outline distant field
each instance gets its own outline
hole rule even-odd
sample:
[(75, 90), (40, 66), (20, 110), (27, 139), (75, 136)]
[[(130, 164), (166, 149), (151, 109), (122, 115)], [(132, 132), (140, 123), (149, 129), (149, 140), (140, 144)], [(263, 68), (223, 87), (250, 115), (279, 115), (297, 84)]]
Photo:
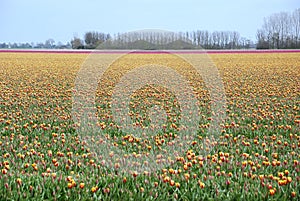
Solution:
[[(210, 60), (217, 67), (224, 86), (227, 106), (223, 109), (227, 120), (218, 123), (221, 129), (213, 140), (207, 134), (212, 122), (212, 102), (209, 98), (209, 91), (202, 78), (191, 65), (174, 54), (198, 54), (202, 51), (171, 51), (171, 54), (163, 54), (159, 51), (137, 51), (138, 54), (128, 54), (113, 63), (103, 74), (96, 91), (97, 125), (105, 134), (100, 136), (80, 136), (76, 130), (78, 126), (72, 118), (72, 103), (76, 77), (83, 64), (87, 61), (90, 51), (54, 50), (0, 50), (0, 183), (0, 200), (182, 200), (300, 200), (300, 87), (300, 50), (233, 50), (207, 51)], [(143, 127), (150, 125), (148, 111), (154, 105), (159, 105), (165, 109), (168, 117), (161, 132), (156, 132), (151, 136), (138, 137), (130, 133), (122, 132), (122, 125), (116, 123), (111, 110), (113, 89), (127, 73), (137, 67), (153, 63), (162, 65), (167, 64), (187, 80), (195, 95), (200, 107), (198, 129), (194, 139), (186, 142), (188, 148), (173, 158), (164, 158), (169, 146), (178, 139), (180, 112), (185, 106), (180, 106), (172, 91), (158, 86), (147, 86), (136, 91), (131, 97), (129, 114), (135, 123)], [(105, 165), (113, 160), (96, 154), (88, 142), (92, 142), (96, 146), (106, 142), (112, 146), (127, 152), (126, 157), (148, 156), (154, 153), (157, 164), (161, 160), (169, 160), (169, 165), (153, 172), (147, 171), (140, 172), (134, 171), (122, 172), (122, 163), (114, 163), (110, 169)], [(123, 54), (123, 51), (100, 51), (109, 57), (113, 54)], [(213, 146), (211, 150), (206, 150), (207, 145)], [(112, 159), (114, 153), (109, 153)]]

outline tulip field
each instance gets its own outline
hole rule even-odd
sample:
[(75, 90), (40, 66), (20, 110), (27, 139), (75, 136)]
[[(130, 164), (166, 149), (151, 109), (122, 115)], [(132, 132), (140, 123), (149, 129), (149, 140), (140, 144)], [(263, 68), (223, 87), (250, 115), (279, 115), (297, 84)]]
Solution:
[[(77, 125), (72, 115), (73, 97), (76, 77), (82, 65), (88, 58), (90, 54), (69, 52), (0, 52), (0, 200), (300, 200), (300, 52), (229, 53), (212, 53), (207, 55), (218, 69), (225, 90), (226, 108), (222, 108), (226, 119), (219, 122), (220, 129), (214, 138), (210, 138), (208, 133), (212, 120), (212, 113), (207, 86), (201, 77), (190, 64), (171, 54), (128, 54), (111, 65), (104, 73), (96, 91), (95, 106), (97, 110), (98, 121), (97, 125), (104, 135), (87, 140), (77, 132)], [(131, 97), (130, 108), (130, 116), (135, 121), (135, 125), (146, 126), (151, 124), (148, 107), (154, 104), (159, 105), (166, 110), (167, 118), (163, 125), (164, 129), (149, 136), (136, 136), (132, 133), (122, 131), (121, 125), (114, 121), (111, 109), (113, 89), (125, 74), (137, 66), (154, 62), (170, 66), (188, 82), (200, 106), (198, 130), (195, 139), (184, 141), (189, 147), (168, 161), (168, 165), (151, 171), (121, 171), (123, 163), (113, 163), (112, 167), (105, 165), (110, 159), (95, 153), (90, 144), (94, 147), (109, 139), (111, 145), (137, 158), (141, 155), (147, 156), (152, 153), (158, 153), (154, 157), (158, 160), (164, 157), (167, 146), (175, 142), (178, 137), (178, 121), (182, 109), (172, 91), (160, 86), (146, 86), (134, 92)], [(206, 143), (211, 145), (210, 149), (205, 148)]]

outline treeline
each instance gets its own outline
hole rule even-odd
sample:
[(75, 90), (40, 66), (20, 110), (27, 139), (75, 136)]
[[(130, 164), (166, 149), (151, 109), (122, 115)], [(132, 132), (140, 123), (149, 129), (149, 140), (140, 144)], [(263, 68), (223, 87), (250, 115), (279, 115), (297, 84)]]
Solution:
[(250, 48), (254, 46), (252, 41), (243, 37), (241, 37), (239, 33), (235, 31), (217, 31), (213, 32), (197, 30), (198, 31), (184, 32), (176, 32), (154, 31), (148, 30), (148, 31), (121, 33), (115, 34), (112, 38), (110, 34), (95, 32), (86, 32), (83, 39), (76, 37), (71, 41), (71, 45), (73, 49), (96, 49), (94, 48), (103, 49), (198, 49), (202, 48), (207, 49), (229, 49)]
[(44, 42), (32, 43), (34, 42), (28, 43), (0, 43), (0, 48), (5, 48), (5, 49), (9, 48), (14, 49), (51, 49), (68, 49), (72, 48), (70, 43), (64, 44), (61, 42), (55, 43), (54, 39), (49, 39)]
[(291, 13), (287, 12), (282, 12), (273, 14), (269, 17), (265, 18), (262, 26), (257, 32), (257, 49), (289, 49), (300, 48), (300, 7)]

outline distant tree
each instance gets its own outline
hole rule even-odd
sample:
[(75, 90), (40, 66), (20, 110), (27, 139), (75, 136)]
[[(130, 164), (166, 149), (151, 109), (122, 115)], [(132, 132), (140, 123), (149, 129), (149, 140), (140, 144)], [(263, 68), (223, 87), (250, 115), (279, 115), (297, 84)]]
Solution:
[(69, 42), (67, 42), (67, 44), (65, 46), (66, 49), (71, 49), (72, 47), (71, 43)]
[(256, 39), (257, 37), (257, 49), (269, 49), (269, 44), (267, 39), (266, 34), (262, 29), (258, 29), (260, 30), (257, 30)]
[(107, 35), (106, 33), (105, 40), (105, 41), (110, 40), (112, 39), (111, 35), (108, 33)]
[(0, 48), (8, 48), (9, 47), (8, 44), (4, 43), (0, 43)]
[(45, 47), (44, 43), (37, 43), (35, 47), (33, 48), (45, 48)]
[(281, 48), (279, 49), (286, 48), (300, 48), (299, 37), (300, 39), (300, 10), (298, 7), (294, 12), (290, 13), (286, 12), (282, 12), (273, 14), (268, 17), (264, 18), (264, 21), (261, 29), (258, 30), (257, 35), (257, 48), (269, 48), (274, 49)]
[(56, 46), (56, 48), (60, 49), (63, 45), (64, 47), (64, 44), (60, 41), (59, 41)]
[(54, 47), (55, 43), (54, 39), (49, 39), (45, 41), (45, 48), (48, 48), (49, 49)]
[(33, 47), (28, 43), (21, 43), (23, 44), (19, 44), (19, 48), (29, 49)]
[(13, 48), (18, 48), (18, 44), (17, 43), (13, 43), (13, 45), (12, 43), (10, 47)]
[(110, 34), (100, 33), (102, 32), (88, 31), (90, 32), (86, 32), (84, 36), (85, 48), (90, 49), (94, 49), (101, 44), (106, 41), (111, 39), (111, 38)]
[(200, 30), (189, 32), (163, 32), (149, 31), (121, 33), (114, 34), (113, 41), (110, 34), (92, 31), (86, 32), (82, 41), (78, 36), (71, 40), (71, 45), (73, 49), (79, 49), (84, 48), (89, 49), (93, 49), (97, 48), (102, 49), (166, 49), (170, 48), (181, 49), (193, 49), (197, 48), (212, 49), (228, 49), (245, 48), (249, 48), (252, 43), (249, 39), (241, 37), (239, 33), (235, 31), (217, 31), (211, 32)]
[(296, 9), (292, 14), (291, 18), (292, 18), (291, 22), (293, 30), (292, 31), (293, 35), (292, 33), (293, 46), (296, 48), (299, 48), (300, 46), (300, 8)]
[(60, 49), (70, 49), (71, 48), (70, 43), (64, 44), (63, 43), (59, 41), (55, 47), (55, 48)]
[(71, 43), (72, 50), (73, 49), (84, 49), (84, 45), (82, 40), (79, 38), (75, 37), (71, 40), (70, 44)]
[(98, 36), (95, 36), (95, 33), (91, 32), (86, 32), (84, 36), (84, 40), (86, 45), (86, 48), (91, 49), (91, 48), (95, 48), (97, 40), (98, 40)]

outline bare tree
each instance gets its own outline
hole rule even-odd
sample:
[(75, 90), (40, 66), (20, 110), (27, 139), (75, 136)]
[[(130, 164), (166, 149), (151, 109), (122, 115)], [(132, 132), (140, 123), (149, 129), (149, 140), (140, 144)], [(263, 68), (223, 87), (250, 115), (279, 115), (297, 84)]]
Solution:
[(83, 41), (79, 38), (75, 37), (71, 40), (71, 45), (72, 49), (83, 49), (84, 47)]
[(53, 48), (55, 43), (54, 39), (49, 39), (45, 41), (45, 47), (48, 48)]
[(299, 8), (295, 10), (292, 15), (292, 21), (291, 21), (293, 29), (292, 34), (294, 37), (294, 44), (296, 48), (298, 47), (299, 49), (300, 43), (300, 8)]
[[(273, 14), (270, 16), (265, 18), (261, 29), (258, 30), (257, 35), (257, 47), (260, 48), (267, 48), (265, 47), (272, 48), (299, 48), (300, 28), (300, 9), (296, 9), (293, 13), (283, 12)], [(265, 45), (267, 41), (268, 45)]]

